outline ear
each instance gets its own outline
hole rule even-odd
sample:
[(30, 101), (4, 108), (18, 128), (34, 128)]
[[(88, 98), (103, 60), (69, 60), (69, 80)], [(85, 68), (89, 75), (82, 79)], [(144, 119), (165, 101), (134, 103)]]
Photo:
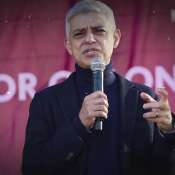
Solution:
[(117, 48), (119, 44), (121, 36), (121, 33), (119, 29), (116, 29), (114, 33), (114, 48)]
[(70, 41), (66, 39), (64, 43), (67, 50), (70, 55), (72, 55), (72, 51)]

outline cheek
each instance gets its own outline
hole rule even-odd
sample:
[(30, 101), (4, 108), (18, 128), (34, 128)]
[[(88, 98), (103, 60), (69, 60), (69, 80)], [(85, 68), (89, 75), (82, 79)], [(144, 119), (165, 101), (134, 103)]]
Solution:
[(113, 51), (114, 46), (113, 42), (114, 44), (113, 40), (107, 40), (104, 44), (103, 48), (105, 53), (104, 52), (105, 56), (109, 57), (110, 55), (111, 57), (111, 55)]
[(79, 50), (79, 45), (76, 43), (72, 43), (72, 48), (71, 46), (72, 50), (72, 55), (74, 55), (78, 53), (80, 49)]
[(75, 52), (79, 53), (81, 50), (81, 43), (77, 42), (75, 42), (73, 46), (75, 47), (73, 47)]

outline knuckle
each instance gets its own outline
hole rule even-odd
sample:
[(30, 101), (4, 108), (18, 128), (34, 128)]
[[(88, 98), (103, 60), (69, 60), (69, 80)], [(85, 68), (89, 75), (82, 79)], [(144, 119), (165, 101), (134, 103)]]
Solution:
[(103, 106), (103, 111), (107, 113), (108, 111), (107, 107), (105, 106)]
[(100, 105), (99, 110), (106, 112), (107, 112), (107, 107), (103, 104), (104, 105)]
[(84, 101), (84, 103), (87, 103), (88, 99), (88, 96), (85, 96)]
[(98, 93), (99, 97), (104, 98), (106, 99), (107, 97), (105, 93), (101, 91), (98, 91)]
[(99, 111), (99, 116), (104, 117), (106, 117), (107, 114), (105, 114), (107, 113), (103, 111)]
[(108, 107), (109, 105), (107, 100), (105, 99), (104, 98), (103, 103), (104, 105)]
[(106, 108), (103, 104), (102, 109), (104, 111), (106, 111)]
[(109, 104), (107, 100), (106, 103), (107, 109), (109, 106)]
[(94, 92), (99, 96), (103, 95), (102, 94), (102, 93), (103, 92), (99, 91)]

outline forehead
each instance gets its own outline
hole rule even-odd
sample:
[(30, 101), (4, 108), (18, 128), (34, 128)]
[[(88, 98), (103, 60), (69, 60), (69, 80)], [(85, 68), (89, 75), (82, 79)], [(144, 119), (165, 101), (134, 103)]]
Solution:
[(70, 24), (71, 30), (79, 29), (83, 28), (92, 27), (101, 26), (105, 26), (103, 27), (107, 26), (107, 18), (102, 14), (91, 12), (90, 13), (80, 14), (79, 14), (75, 16), (71, 19)]

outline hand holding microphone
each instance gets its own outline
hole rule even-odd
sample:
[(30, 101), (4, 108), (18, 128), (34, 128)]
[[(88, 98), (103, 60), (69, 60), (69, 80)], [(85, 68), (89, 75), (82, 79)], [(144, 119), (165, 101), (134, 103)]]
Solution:
[(101, 131), (103, 128), (103, 121), (106, 117), (107, 119), (108, 110), (108, 106), (109, 106), (108, 102), (107, 97), (103, 91), (103, 72), (105, 68), (105, 64), (101, 62), (101, 59), (97, 59), (99, 58), (92, 60), (91, 67), (91, 68), (93, 75), (93, 89), (95, 91), (91, 94), (86, 96), (84, 99), (80, 112), (79, 116), (82, 123), (87, 129), (94, 127), (95, 130)]

